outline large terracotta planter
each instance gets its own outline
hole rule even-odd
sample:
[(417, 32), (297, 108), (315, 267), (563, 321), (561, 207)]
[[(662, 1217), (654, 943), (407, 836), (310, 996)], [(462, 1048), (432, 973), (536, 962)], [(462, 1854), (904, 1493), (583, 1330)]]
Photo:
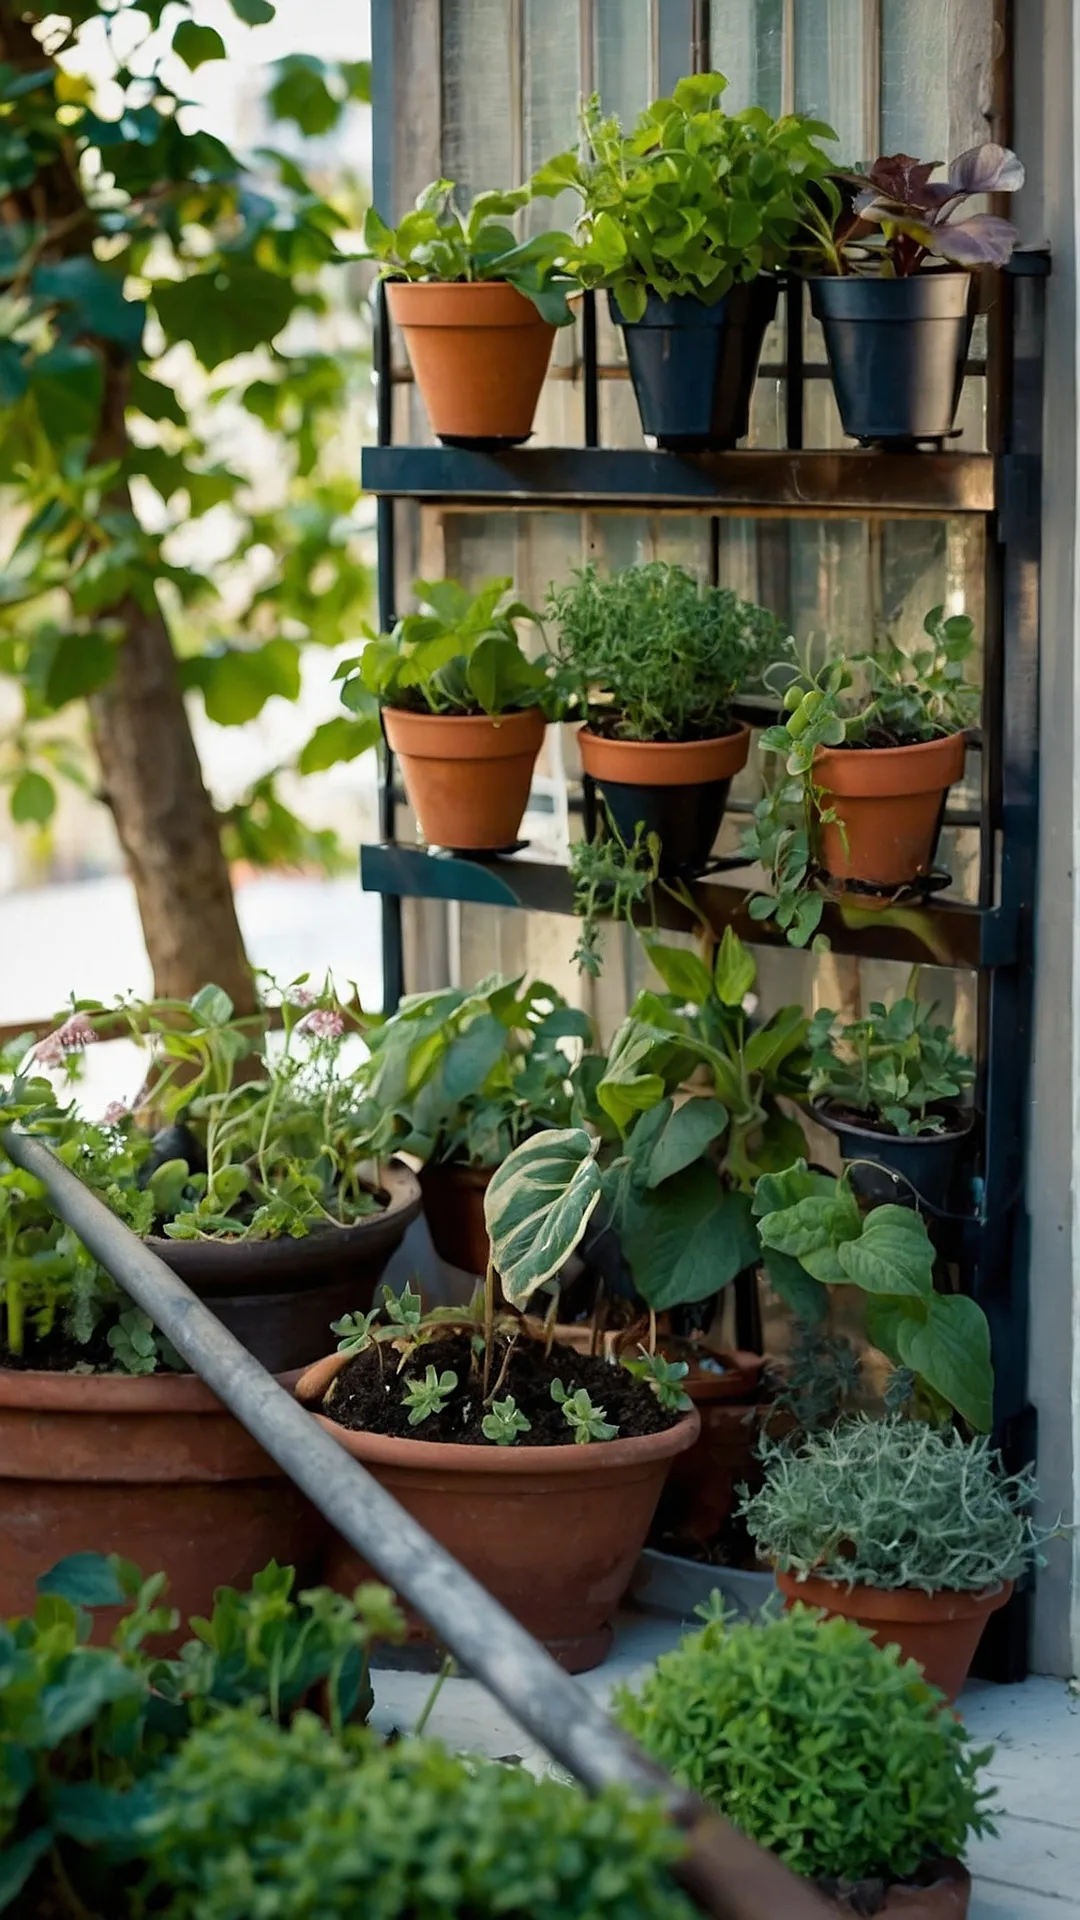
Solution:
[(390, 315), (402, 331), (413, 370), (435, 435), (448, 444), (513, 445), (529, 439), (556, 332), (527, 297), (505, 282), (450, 283), (389, 281), (386, 288)]
[[(219, 1584), (245, 1588), (270, 1559), (297, 1567), (300, 1587), (313, 1573), (326, 1526), (314, 1509), (196, 1375), (92, 1375), (0, 1370), (0, 1619), (34, 1610), (36, 1578), (63, 1557), (77, 1552), (118, 1553), (149, 1574), (163, 1569), (169, 1577), (169, 1603), (179, 1609), (183, 1625), (167, 1644), (175, 1648), (189, 1637), (188, 1615), (209, 1613)], [(98, 1635), (107, 1635), (112, 1623), (107, 1611), (98, 1616)]]
[(964, 774), (966, 734), (958, 733), (902, 747), (877, 749), (819, 749), (814, 759), (813, 776), (839, 821), (820, 824), (820, 858), (829, 875), (837, 881), (858, 881), (884, 891), (908, 885), (932, 868), (945, 792)]
[(537, 707), (500, 717), (421, 714), (385, 707), (382, 720), (388, 744), (399, 759), (408, 798), (416, 814), (423, 837), (428, 843), (462, 851), (500, 851), (514, 845), (529, 796), (533, 771), (543, 741), (546, 722)]
[(229, 1243), (215, 1240), (193, 1241), (151, 1237), (147, 1244), (192, 1290), (209, 1301), (220, 1320), (270, 1372), (281, 1373), (302, 1368), (325, 1353), (331, 1321), (349, 1313), (368, 1310), (384, 1270), (422, 1206), (419, 1179), (403, 1162), (392, 1160), (379, 1168), (380, 1191), (387, 1202), (382, 1210), (344, 1228), (330, 1228), (301, 1237)]
[(1012, 1581), (980, 1593), (941, 1592), (930, 1595), (909, 1588), (887, 1591), (859, 1585), (849, 1590), (841, 1584), (814, 1576), (799, 1581), (794, 1574), (776, 1571), (777, 1584), (788, 1608), (799, 1602), (824, 1609), (830, 1615), (852, 1619), (869, 1630), (879, 1646), (897, 1645), (904, 1657), (915, 1660), (922, 1668), (927, 1680), (954, 1702), (964, 1684), (988, 1618), (1011, 1598)]
[(484, 1211), (485, 1193), (496, 1168), (447, 1163), (424, 1166), (419, 1175), (425, 1215), (434, 1247), (441, 1258), (452, 1266), (479, 1276), (486, 1274), (490, 1250)]
[[(612, 1641), (611, 1617), (626, 1591), (672, 1460), (694, 1444), (700, 1426), (696, 1411), (662, 1433), (591, 1445), (490, 1447), (443, 1444), (350, 1431), (317, 1413), (315, 1417), (389, 1492), (572, 1672), (588, 1670), (602, 1661)], [(336, 1535), (324, 1559), (324, 1579), (337, 1590), (349, 1592), (372, 1573)], [(315, 1409), (349, 1356), (334, 1354), (307, 1371), (296, 1386), (297, 1399)]]
[(704, 1546), (713, 1541), (732, 1512), (737, 1488), (752, 1470), (762, 1419), (768, 1407), (755, 1405), (765, 1360), (759, 1355), (737, 1352), (717, 1355), (729, 1369), (721, 1376), (693, 1368), (682, 1383), (700, 1416), (701, 1428), (696, 1444), (674, 1462), (656, 1514), (658, 1531)]
[(632, 843), (638, 826), (658, 836), (661, 845), (660, 872), (667, 877), (700, 873), (712, 854), (733, 777), (747, 764), (751, 734), (749, 727), (739, 722), (729, 734), (692, 742), (643, 742), (610, 738), (583, 726), (577, 736), (583, 771), (600, 789), (612, 821), (626, 845)]
[[(884, 1905), (878, 1908), (879, 1913), (904, 1915), (906, 1920), (966, 1920), (970, 1905), (971, 1881), (969, 1872), (959, 1861), (949, 1860), (938, 1863), (928, 1871), (927, 1883), (921, 1886), (894, 1885), (888, 1889)], [(830, 1900), (830, 1908), (843, 1915), (865, 1912), (864, 1908), (845, 1898)]]

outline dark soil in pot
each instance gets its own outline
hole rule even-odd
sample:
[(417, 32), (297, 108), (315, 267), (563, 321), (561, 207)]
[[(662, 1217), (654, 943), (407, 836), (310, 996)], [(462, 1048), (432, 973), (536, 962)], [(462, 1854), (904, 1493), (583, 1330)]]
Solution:
[(962, 387), (973, 322), (974, 277), (968, 273), (927, 271), (907, 278), (883, 279), (849, 276), (810, 280), (812, 310), (822, 324), (837, 403), (845, 433), (866, 443), (911, 444), (948, 435), (952, 429)]
[(947, 1103), (933, 1111), (946, 1122), (942, 1133), (905, 1136), (873, 1116), (842, 1107), (822, 1097), (812, 1103), (813, 1117), (837, 1137), (844, 1161), (863, 1163), (852, 1167), (851, 1183), (858, 1196), (876, 1204), (916, 1205), (917, 1198), (936, 1211), (947, 1212), (976, 1120), (972, 1111)]
[[(481, 1429), (484, 1409), (468, 1336), (461, 1334), (425, 1343), (397, 1370), (393, 1349), (374, 1349), (355, 1357), (336, 1375), (320, 1405), (320, 1411), (343, 1427), (400, 1438), (491, 1448)], [(530, 1448), (564, 1446), (574, 1438), (560, 1407), (551, 1400), (551, 1383), (559, 1379), (570, 1394), (583, 1386), (609, 1423), (618, 1425), (620, 1439), (658, 1433), (676, 1425), (680, 1416), (665, 1412), (649, 1389), (633, 1379), (626, 1369), (559, 1344), (549, 1358), (540, 1341), (519, 1341), (510, 1357), (498, 1397), (511, 1396), (532, 1427), (522, 1438)], [(443, 1410), (414, 1427), (408, 1424), (408, 1408), (402, 1405), (402, 1388), (412, 1380), (423, 1379), (428, 1366), (457, 1373), (458, 1384)], [(505, 1342), (500, 1343), (492, 1376), (494, 1381), (505, 1357)]]
[(968, 1913), (971, 1893), (970, 1875), (960, 1861), (939, 1860), (927, 1863), (910, 1881), (888, 1883), (881, 1879), (867, 1880), (855, 1883), (822, 1883), (821, 1889), (832, 1901), (837, 1912), (870, 1920), (876, 1915), (894, 1913), (905, 1915), (908, 1920), (964, 1920)]
[(665, 300), (651, 292), (641, 320), (626, 322), (614, 294), (608, 296), (612, 320), (622, 328), (643, 431), (662, 447), (678, 451), (731, 449), (748, 431), (750, 405), (765, 333), (776, 312), (778, 288), (776, 280), (763, 276), (735, 287), (712, 306), (688, 295)]
[(242, 1241), (212, 1240), (196, 1241), (151, 1237), (147, 1244), (195, 1292), (207, 1300), (223, 1323), (270, 1372), (301, 1368), (326, 1353), (330, 1322), (344, 1314), (369, 1308), (385, 1268), (421, 1207), (420, 1185), (415, 1174), (401, 1162), (391, 1161), (379, 1169), (384, 1207), (347, 1227), (327, 1227), (299, 1238)]

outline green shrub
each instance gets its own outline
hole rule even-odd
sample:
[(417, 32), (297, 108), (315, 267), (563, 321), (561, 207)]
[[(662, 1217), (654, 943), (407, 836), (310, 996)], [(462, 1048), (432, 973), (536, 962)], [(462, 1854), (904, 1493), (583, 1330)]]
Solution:
[(614, 1707), (620, 1722), (657, 1760), (754, 1840), (775, 1852), (797, 1873), (822, 1880), (899, 1879), (911, 1876), (927, 1858), (962, 1855), (969, 1835), (992, 1830), (975, 1777), (990, 1753), (972, 1750), (969, 1735), (912, 1663), (901, 1663), (896, 1649), (881, 1650), (863, 1629), (843, 1619), (825, 1620), (802, 1606), (763, 1625), (729, 1626), (717, 1616), (660, 1659), (637, 1693), (620, 1689)]
[(958, 1431), (894, 1416), (879, 1420), (858, 1417), (807, 1436), (797, 1450), (766, 1442), (767, 1469), (762, 1490), (742, 1503), (747, 1526), (761, 1553), (784, 1571), (889, 1590), (915, 1588), (928, 1593), (949, 1590), (977, 1592), (1022, 1574), (1036, 1555), (1039, 1539), (1028, 1511), (1036, 1494), (1030, 1472), (1007, 1477), (984, 1436), (967, 1442)]
[(731, 702), (738, 692), (759, 683), (767, 666), (783, 658), (791, 648), (785, 627), (776, 615), (741, 599), (731, 590), (703, 584), (686, 568), (663, 561), (624, 568), (605, 578), (593, 563), (575, 573), (569, 585), (552, 589), (547, 613), (558, 630), (554, 646), (557, 684), (595, 730), (622, 739), (641, 741), (694, 741), (731, 732)]
[(365, 1735), (337, 1741), (310, 1715), (299, 1715), (286, 1731), (248, 1713), (221, 1715), (190, 1738), (159, 1779), (159, 1805), (144, 1823), (142, 1844), (153, 1860), (147, 1896), (166, 1897), (171, 1920), (346, 1920), (453, 1920), (529, 1914), (532, 1920), (689, 1920), (693, 1911), (664, 1871), (680, 1850), (680, 1841), (656, 1808), (634, 1804), (612, 1789), (591, 1800), (578, 1790), (513, 1767), (459, 1759), (436, 1743), (410, 1739), (384, 1748)]

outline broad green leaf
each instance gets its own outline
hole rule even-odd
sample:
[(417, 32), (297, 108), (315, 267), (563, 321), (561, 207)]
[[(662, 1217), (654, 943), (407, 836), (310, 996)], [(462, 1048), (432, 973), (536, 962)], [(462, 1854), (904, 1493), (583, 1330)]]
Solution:
[(768, 1214), (759, 1222), (762, 1245), (776, 1248), (798, 1260), (816, 1277), (830, 1283), (847, 1277), (838, 1265), (835, 1249), (839, 1243), (857, 1238), (862, 1224), (856, 1203), (847, 1195), (839, 1196), (809, 1196), (784, 1210)]
[(902, 1362), (918, 1374), (977, 1431), (990, 1431), (993, 1419), (993, 1374), (989, 1326), (981, 1307), (967, 1295), (933, 1293), (928, 1301), (925, 1321), (908, 1320), (899, 1324), (899, 1344)]
[(30, 388), (42, 428), (50, 442), (57, 448), (72, 440), (89, 439), (97, 432), (100, 421), (104, 374), (100, 355), (90, 347), (64, 343), (34, 358), (30, 366)]
[(98, 630), (92, 630), (84, 634), (65, 634), (60, 638), (52, 657), (45, 680), (44, 691), (48, 704), (56, 710), (74, 699), (84, 698), (108, 682), (113, 673), (116, 660), (116, 644)]
[(774, 1071), (791, 1053), (804, 1044), (808, 1023), (801, 1007), (789, 1006), (781, 1009), (763, 1026), (755, 1030), (748, 1039), (744, 1051), (745, 1064), (749, 1072), (768, 1074)]
[(125, 1596), (111, 1558), (92, 1552), (81, 1552), (67, 1556), (36, 1580), (36, 1592), (41, 1595), (62, 1598), (77, 1607), (115, 1606), (124, 1604)]
[(341, 104), (331, 92), (327, 84), (325, 67), (320, 60), (304, 54), (289, 54), (275, 64), (273, 83), (269, 91), (268, 102), (274, 117), (280, 121), (292, 121), (308, 138), (323, 134), (334, 128), (341, 114)]
[(325, 770), (335, 765), (353, 760), (376, 745), (382, 737), (381, 727), (377, 717), (354, 719), (340, 716), (319, 725), (300, 753), (297, 762), (298, 771), (304, 775)]
[(208, 272), (192, 275), (181, 281), (157, 282), (152, 298), (168, 344), (187, 340), (202, 365), (211, 370), (232, 358), (275, 339), (294, 312), (299, 294), (289, 280), (245, 260), (228, 258)]
[(649, 961), (660, 975), (670, 992), (697, 1007), (705, 1005), (711, 995), (713, 982), (709, 970), (694, 952), (655, 942), (644, 941), (644, 946)]
[(56, 792), (51, 782), (45, 775), (29, 769), (18, 778), (11, 793), (10, 808), (12, 819), (19, 825), (32, 824), (44, 826), (51, 819), (56, 807)]
[(275, 7), (267, 0), (230, 0), (233, 12), (243, 23), (253, 26), (267, 24), (275, 18)]
[(754, 1213), (757, 1218), (791, 1209), (798, 1201), (817, 1195), (833, 1195), (837, 1183), (833, 1176), (815, 1173), (808, 1168), (805, 1159), (799, 1159), (785, 1170), (765, 1175), (757, 1181), (754, 1191)]
[(770, 1285), (796, 1318), (808, 1325), (814, 1326), (823, 1323), (828, 1310), (827, 1288), (808, 1274), (797, 1260), (775, 1248), (765, 1248), (762, 1263)]
[(40, 1745), (46, 1750), (54, 1748), (74, 1734), (91, 1725), (103, 1707), (126, 1698), (138, 1698), (144, 1693), (145, 1681), (134, 1669), (125, 1667), (119, 1659), (94, 1661), (72, 1656), (60, 1670), (60, 1676), (42, 1691), (40, 1702), (41, 1724)]
[(30, 376), (26, 358), (26, 350), (12, 339), (0, 340), (0, 406), (7, 408), (16, 405), (28, 389)]
[(580, 1242), (602, 1195), (601, 1177), (595, 1159), (598, 1144), (582, 1128), (545, 1131), (524, 1142), (507, 1157), (490, 1182), (485, 1195), (485, 1218), (491, 1242), (493, 1263), (500, 1276), (505, 1295), (513, 1304), (523, 1307), (538, 1287), (558, 1273)]
[(751, 1216), (749, 1196), (724, 1190), (716, 1170), (703, 1163), (688, 1168), (656, 1190), (634, 1197), (620, 1222), (620, 1239), (638, 1291), (655, 1312), (708, 1299), (761, 1257), (757, 1233)]
[(650, 1156), (647, 1185), (654, 1188), (697, 1161), (709, 1145), (723, 1133), (728, 1123), (728, 1111), (713, 1098), (694, 1097), (687, 1100), (671, 1114)]
[(205, 63), (226, 58), (226, 49), (220, 34), (213, 27), (202, 25), (191, 19), (185, 19), (176, 27), (172, 40), (172, 50), (184, 63), (190, 71), (195, 71)]
[(49, 1850), (54, 1839), (50, 1828), (39, 1828), (20, 1840), (6, 1842), (0, 1855), (0, 1912), (8, 1910), (12, 1903), (23, 1890), (39, 1862)]
[(202, 692), (208, 718), (222, 726), (239, 726), (258, 716), (269, 698), (278, 696), (294, 702), (300, 693), (300, 660), (296, 643), (278, 637), (252, 649), (228, 648), (189, 659), (182, 663), (181, 680), (186, 689), (195, 688)]
[(218, 1028), (226, 1026), (232, 1018), (234, 1009), (230, 996), (221, 988), (213, 984), (207, 984), (194, 995), (190, 1003), (191, 1010), (201, 1025), (206, 1028)]
[(126, 298), (123, 268), (104, 264), (90, 254), (76, 254), (69, 258), (36, 267), (31, 282), (32, 292), (43, 301), (57, 303), (61, 310), (61, 329), (66, 334), (89, 335), (121, 345), (134, 355), (141, 345), (146, 313), (144, 302)]
[(132, 1838), (155, 1805), (154, 1791), (148, 1782), (137, 1783), (125, 1790), (110, 1788), (89, 1781), (72, 1784), (60, 1783), (52, 1791), (52, 1805), (55, 1828), (81, 1846), (96, 1847), (126, 1842)]
[(482, 1014), (471, 1022), (451, 1043), (447, 1050), (442, 1072), (443, 1090), (447, 1099), (454, 1103), (461, 1103), (479, 1092), (492, 1069), (503, 1056), (507, 1041), (507, 1030), (501, 1021), (491, 1014)]
[(757, 970), (753, 956), (735, 934), (730, 926), (726, 925), (716, 958), (713, 976), (716, 994), (724, 1005), (734, 1008), (739, 1007), (754, 986)]
[(876, 1208), (863, 1220), (861, 1233), (838, 1248), (837, 1257), (846, 1278), (867, 1292), (878, 1294), (927, 1295), (932, 1291), (933, 1249), (922, 1218), (915, 1210), (886, 1204)]

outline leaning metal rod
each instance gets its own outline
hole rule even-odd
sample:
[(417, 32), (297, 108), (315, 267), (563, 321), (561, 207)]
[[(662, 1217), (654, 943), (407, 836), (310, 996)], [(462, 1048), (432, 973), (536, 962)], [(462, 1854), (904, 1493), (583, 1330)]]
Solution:
[(668, 1816), (688, 1837), (689, 1851), (675, 1872), (698, 1905), (717, 1920), (825, 1920), (830, 1911), (813, 1889), (687, 1794), (617, 1729), (598, 1705), (472, 1576), (426, 1533), (370, 1473), (350, 1457), (221, 1324), (209, 1308), (38, 1140), (11, 1129), (0, 1133), (0, 1146), (13, 1162), (41, 1180), (57, 1213), (161, 1330), (187, 1362), (358, 1553), (429, 1622), (459, 1664), (482, 1681), (527, 1732), (592, 1791), (616, 1782), (661, 1799)]

